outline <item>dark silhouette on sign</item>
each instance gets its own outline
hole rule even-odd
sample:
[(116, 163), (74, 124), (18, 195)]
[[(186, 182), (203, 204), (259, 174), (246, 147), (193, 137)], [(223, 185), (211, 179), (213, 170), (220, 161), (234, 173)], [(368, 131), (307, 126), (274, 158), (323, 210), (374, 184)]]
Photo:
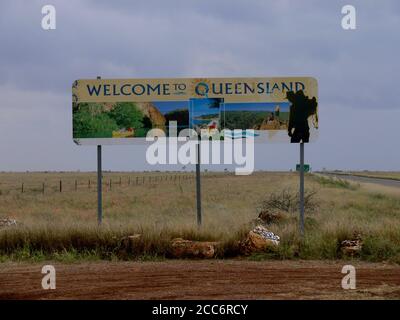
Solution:
[(291, 143), (309, 142), (310, 130), (308, 122), (308, 118), (313, 115), (317, 115), (317, 102), (315, 96), (311, 99), (307, 96), (305, 96), (303, 91), (299, 89), (296, 93), (292, 91), (288, 91), (286, 94), (286, 98), (291, 102), (289, 118), (288, 130), (288, 134), (291, 138)]

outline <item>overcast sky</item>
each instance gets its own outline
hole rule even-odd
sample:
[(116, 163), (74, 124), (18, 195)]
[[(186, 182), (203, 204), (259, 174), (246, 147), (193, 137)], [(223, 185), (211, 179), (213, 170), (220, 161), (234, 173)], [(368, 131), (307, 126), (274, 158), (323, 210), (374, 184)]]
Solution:
[[(315, 169), (339, 169), (400, 170), (400, 106), (398, 92), (400, 69), (400, 2), (396, 0), (368, 1), (265, 1), (204, 0), (134, 1), (33, 1), (1, 0), (0, 8), (0, 171), (51, 170), (96, 170), (96, 147), (76, 146), (72, 140), (71, 84), (76, 79), (101, 77), (106, 78), (186, 77), (313, 76), (319, 80), (320, 133), (318, 142), (306, 146), (306, 160)], [(298, 162), (298, 145), (282, 144), (264, 145), (256, 144), (256, 169), (287, 170)], [(145, 162), (145, 148), (141, 145), (104, 147), (104, 168), (108, 170), (134, 170), (153, 169)], [(41, 7), (50, 3), (56, 7), (57, 30), (46, 31), (41, 28)], [(357, 13), (357, 30), (343, 30), (341, 26), (341, 7), (346, 4), (354, 5)], [(173, 169), (163, 165), (162, 170)]]

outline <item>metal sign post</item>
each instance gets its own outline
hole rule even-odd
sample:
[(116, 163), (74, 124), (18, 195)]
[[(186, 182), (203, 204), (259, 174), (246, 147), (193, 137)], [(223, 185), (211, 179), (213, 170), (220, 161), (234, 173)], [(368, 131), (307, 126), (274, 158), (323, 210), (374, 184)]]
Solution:
[(304, 144), (302, 141), (300, 144), (300, 195), (299, 193), (300, 202), (299, 207), (300, 205), (300, 232), (302, 239), (304, 236)]
[(102, 221), (102, 146), (98, 144), (97, 149), (97, 183), (98, 203), (98, 224), (101, 225)]
[[(101, 225), (102, 221), (102, 147), (101, 145), (97, 145), (97, 183), (98, 203), (98, 225)], [(98, 81), (102, 77), (98, 76), (97, 76)]]
[(197, 153), (196, 172), (196, 191), (197, 211), (197, 223), (198, 227), (200, 227), (202, 223), (201, 201), (201, 185), (200, 158), (200, 146), (201, 140), (199, 136), (197, 147)]

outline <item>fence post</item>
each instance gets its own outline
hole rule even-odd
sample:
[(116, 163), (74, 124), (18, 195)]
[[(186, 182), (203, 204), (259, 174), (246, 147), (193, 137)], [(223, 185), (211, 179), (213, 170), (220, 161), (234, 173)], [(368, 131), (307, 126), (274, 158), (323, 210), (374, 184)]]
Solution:
[(62, 191), (62, 180), (60, 180), (59, 183), (59, 190), (61, 194)]
[(22, 193), (24, 193), (24, 183), (22, 183), (21, 192)]
[(46, 193), (45, 192), (45, 184), (43, 181), (42, 186), (42, 194)]
[(77, 191), (77, 180), (75, 180), (75, 191)]

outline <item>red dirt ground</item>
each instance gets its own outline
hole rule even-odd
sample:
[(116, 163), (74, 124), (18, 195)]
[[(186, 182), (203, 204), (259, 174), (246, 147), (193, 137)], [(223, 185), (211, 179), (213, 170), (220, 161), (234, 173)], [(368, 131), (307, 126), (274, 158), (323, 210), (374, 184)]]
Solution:
[[(145, 262), (92, 262), (65, 264), (47, 262), (38, 264), (18, 263), (0, 263), (0, 299), (383, 299), (400, 299), (400, 269), (399, 265), (365, 263), (361, 262), (293, 261), (266, 261), (218, 260), (204, 261), (181, 260), (179, 261)], [(346, 263), (356, 266), (357, 276), (357, 290), (345, 290), (341, 289), (342, 268)], [(43, 290), (41, 286), (42, 275), (41, 269), (44, 264), (53, 264), (56, 269), (56, 290)]]

